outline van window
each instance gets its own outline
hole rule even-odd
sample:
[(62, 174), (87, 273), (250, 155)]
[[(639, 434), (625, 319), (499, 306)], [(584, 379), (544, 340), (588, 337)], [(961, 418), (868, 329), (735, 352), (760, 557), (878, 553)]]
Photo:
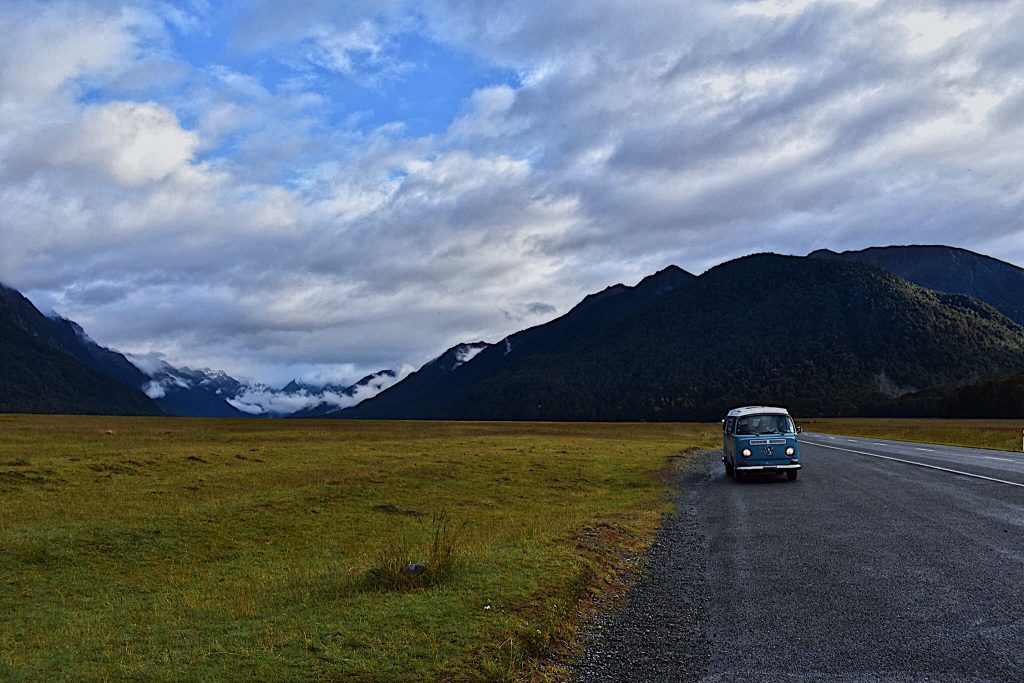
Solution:
[(750, 415), (739, 418), (736, 430), (736, 434), (750, 435), (773, 434), (791, 433), (795, 432), (791, 418), (787, 415), (773, 414)]
[(724, 430), (726, 434), (731, 434), (736, 420), (733, 416), (726, 419), (725, 429)]

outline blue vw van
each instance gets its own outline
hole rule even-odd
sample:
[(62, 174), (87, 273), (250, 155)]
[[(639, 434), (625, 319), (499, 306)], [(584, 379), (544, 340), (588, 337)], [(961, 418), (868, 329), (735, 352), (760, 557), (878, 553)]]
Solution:
[(723, 459), (727, 476), (733, 476), (737, 482), (742, 481), (746, 473), (785, 473), (790, 481), (796, 480), (800, 468), (798, 435), (801, 430), (796, 427), (792, 418), (785, 409), (776, 407), (750, 406), (731, 410), (723, 421)]

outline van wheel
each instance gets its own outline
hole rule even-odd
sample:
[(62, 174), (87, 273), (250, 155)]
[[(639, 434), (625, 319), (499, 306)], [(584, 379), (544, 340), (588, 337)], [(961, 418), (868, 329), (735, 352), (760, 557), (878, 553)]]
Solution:
[(790, 481), (794, 481), (797, 479), (798, 471), (799, 470), (792, 470), (786, 472), (787, 479)]
[(731, 463), (725, 460), (725, 471), (727, 477), (732, 477), (734, 473), (734, 469)]

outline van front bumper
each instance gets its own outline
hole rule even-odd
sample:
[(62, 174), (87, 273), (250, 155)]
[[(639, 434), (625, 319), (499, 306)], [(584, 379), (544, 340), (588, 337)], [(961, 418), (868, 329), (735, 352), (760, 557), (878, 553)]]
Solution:
[(802, 468), (802, 464), (784, 464), (782, 465), (738, 465), (734, 468), (738, 471), (771, 471), (794, 470), (798, 470)]

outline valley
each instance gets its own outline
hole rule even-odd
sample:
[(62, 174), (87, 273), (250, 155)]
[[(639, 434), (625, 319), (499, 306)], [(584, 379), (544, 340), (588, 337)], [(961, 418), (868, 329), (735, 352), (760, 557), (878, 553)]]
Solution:
[(278, 388), (253, 380), (240, 381), (222, 371), (173, 366), (156, 355), (125, 354), (96, 344), (78, 324), (57, 316), (44, 316), (15, 289), (2, 289), (0, 320), (8, 353), (0, 360), (0, 411), (131, 414), (164, 413), (178, 416), (486, 420), (631, 421), (697, 421), (717, 419), (727, 408), (746, 403), (782, 404), (807, 417), (877, 417), (1012, 418), (1024, 416), (1024, 269), (988, 256), (945, 246), (899, 246), (840, 253), (818, 250), (805, 257), (756, 254), (725, 262), (697, 276), (671, 265), (629, 286), (618, 284), (587, 296), (563, 315), (495, 341), (461, 341), (414, 370), (402, 361), (342, 384), (293, 380)]
[[(137, 679), (176, 681), (318, 679), (384, 681), (529, 679), (572, 657), (580, 628), (597, 596), (622, 590), (622, 573), (651, 540), (670, 504), (672, 474), (695, 448), (713, 447), (718, 425), (514, 424), (152, 418), (0, 415), (0, 636), (0, 680)], [(429, 575), (406, 581), (399, 569), (412, 562), (427, 562)], [(431, 558), (441, 519), (441, 543), (454, 554), (443, 566)]]

